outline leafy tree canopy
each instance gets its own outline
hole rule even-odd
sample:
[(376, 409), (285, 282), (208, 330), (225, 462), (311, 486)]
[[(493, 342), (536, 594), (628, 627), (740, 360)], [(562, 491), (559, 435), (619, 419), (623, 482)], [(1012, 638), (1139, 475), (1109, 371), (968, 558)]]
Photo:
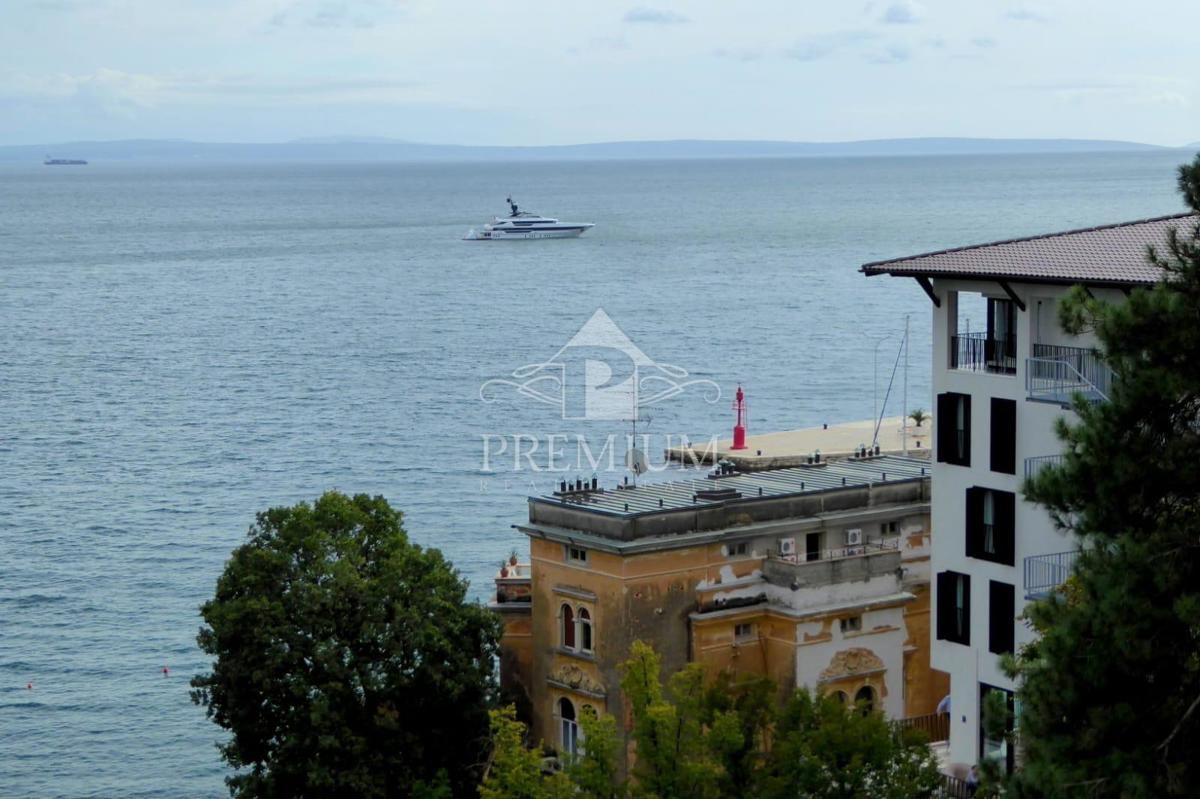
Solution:
[(564, 773), (576, 799), (841, 799), (921, 799), (936, 796), (942, 784), (934, 758), (925, 742), (898, 730), (878, 713), (859, 706), (846, 706), (833, 697), (815, 698), (806, 689), (795, 693), (780, 710), (778, 691), (769, 680), (752, 678), (738, 684), (726, 673), (705, 687), (701, 666), (693, 663), (662, 682), (660, 658), (649, 645), (635, 641), (630, 659), (623, 666), (622, 690), (632, 710), (636, 762), (631, 780), (618, 781), (615, 760), (619, 744), (614, 718), (582, 715), (582, 752), (567, 763), (563, 774), (545, 774), (538, 755), (525, 751), (521, 743), (523, 730), (510, 709), (493, 715), (493, 755), (481, 796), (485, 799), (513, 796), (546, 799), (562, 796)]
[(466, 601), (467, 585), (437, 550), (421, 548), (408, 540), (399, 514), (382, 498), (328, 492), (313, 503), (272, 509), (258, 515), (245, 544), (235, 550), (216, 586), (215, 597), (203, 605), (199, 646), (214, 658), (211, 672), (194, 677), (192, 697), (231, 737), (219, 747), (224, 759), (236, 772), (226, 780), (234, 797), (365, 797), (474, 795), (487, 734), (499, 624), (487, 608)]
[[(1163, 269), (1163, 279), (1154, 287), (1134, 290), (1125, 302), (1109, 305), (1077, 287), (1061, 306), (1062, 323), (1073, 332), (1095, 331), (1103, 357), (1115, 373), (1109, 401), (1095, 405), (1076, 400), (1077, 421), (1058, 424), (1065, 454), (1062, 466), (1046, 470), (1025, 486), (1026, 497), (1047, 507), (1058, 525), (1074, 535), (1082, 551), (1067, 588), (1026, 611), (1040, 638), (1007, 664), (1021, 684), (1019, 730), (1024, 766), (1011, 782), (1009, 795), (1024, 797), (1144, 797), (1195, 796), (1200, 787), (1200, 397), (1200, 226), (1185, 218), (1163, 252), (1150, 251), (1149, 257)], [(1200, 212), (1200, 157), (1179, 169), (1180, 190), (1193, 209)]]

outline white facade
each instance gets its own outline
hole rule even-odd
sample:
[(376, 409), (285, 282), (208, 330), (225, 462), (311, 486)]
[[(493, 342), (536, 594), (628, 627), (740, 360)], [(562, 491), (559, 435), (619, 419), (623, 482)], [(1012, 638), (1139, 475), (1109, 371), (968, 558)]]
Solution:
[[(1020, 490), (1026, 471), (1026, 459), (1059, 454), (1062, 446), (1053, 432), (1056, 418), (1074, 413), (1058, 403), (1029, 399), (1026, 378), (1034, 343), (1089, 348), (1095, 343), (1089, 337), (1070, 337), (1058, 323), (1058, 304), (1069, 287), (1049, 284), (1008, 284), (1013, 294), (1026, 306), (1024, 311), (1015, 305), (1015, 357), (1007, 361), (1015, 368), (1013, 375), (963, 368), (961, 355), (956, 369), (953, 337), (961, 329), (958, 311), (960, 295), (979, 294), (999, 300), (1012, 301), (1002, 286), (994, 281), (940, 279), (932, 287), (941, 304), (933, 309), (933, 390), (935, 397), (950, 392), (970, 396), (970, 465), (943, 462), (941, 447), (952, 444), (934, 439), (936, 458), (932, 473), (932, 529), (936, 531), (932, 549), (933, 595), (932, 667), (951, 674), (950, 763), (973, 764), (980, 758), (980, 732), (981, 684), (1007, 690), (1015, 688), (999, 667), (1000, 656), (989, 651), (991, 581), (1014, 586), (1016, 616), (1020, 616), (1027, 601), (1022, 569), (1026, 558), (1066, 552), (1077, 548), (1069, 537), (1055, 529), (1046, 510), (1023, 500)], [(967, 492), (972, 486), (1015, 493), (1012, 566), (967, 555)], [(939, 582), (936, 576), (947, 571), (969, 575), (969, 644), (939, 639)], [(1015, 475), (991, 470), (992, 426), (990, 416), (993, 398), (1015, 401)], [(1029, 641), (1032, 633), (1025, 623), (1014, 619), (1016, 648)], [(1097, 298), (1118, 302), (1125, 296), (1118, 290), (1092, 289)], [(935, 418), (935, 430), (946, 430), (942, 422)]]

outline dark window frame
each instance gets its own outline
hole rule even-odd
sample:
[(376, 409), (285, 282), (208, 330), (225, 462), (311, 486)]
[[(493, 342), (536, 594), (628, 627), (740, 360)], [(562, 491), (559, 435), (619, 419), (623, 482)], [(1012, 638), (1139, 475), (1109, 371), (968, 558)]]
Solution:
[[(935, 420), (937, 430), (936, 453), (938, 462), (969, 467), (971, 462), (971, 395), (957, 392), (947, 392), (937, 395), (937, 406)], [(963, 422), (961, 428), (958, 423), (960, 412), (960, 407)]]
[[(966, 490), (965, 509), (965, 554), (969, 557), (1009, 566), (1015, 566), (1015, 527), (1016, 495), (1012, 492), (981, 486), (972, 486)], [(990, 534), (985, 519), (989, 493), (993, 511)]]
[[(971, 591), (970, 586), (970, 575), (951, 571), (937, 573), (936, 584), (937, 592), (936, 605), (937, 613), (935, 621), (937, 639), (970, 646)], [(960, 586), (963, 600), (960, 606), (958, 600)]]
[(1015, 649), (1015, 586), (1001, 581), (989, 580), (989, 603), (988, 607), (989, 619), (989, 652), (996, 654), (1012, 654)]
[(990, 403), (990, 440), (989, 465), (991, 471), (1009, 474), (1016, 474), (1016, 400), (992, 397)]

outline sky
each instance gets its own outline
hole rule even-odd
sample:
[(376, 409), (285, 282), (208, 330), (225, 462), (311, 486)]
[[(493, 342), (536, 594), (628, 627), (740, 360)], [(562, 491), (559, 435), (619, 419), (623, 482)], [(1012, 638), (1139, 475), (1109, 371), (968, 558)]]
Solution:
[(1200, 3), (1195, 0), (908, 0), (886, 1), (702, 0), (495, 2), (456, 0), (0, 0), (0, 144), (136, 138), (261, 142), (323, 137), (380, 137), (431, 143), (533, 145), (656, 139), (750, 139), (828, 141), (930, 136), (1097, 138), (1179, 145), (1200, 140)]

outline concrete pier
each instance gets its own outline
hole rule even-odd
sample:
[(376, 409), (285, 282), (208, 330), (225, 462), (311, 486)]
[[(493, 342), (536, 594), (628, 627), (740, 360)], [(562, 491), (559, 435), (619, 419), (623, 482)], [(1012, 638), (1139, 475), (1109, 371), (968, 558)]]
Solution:
[[(749, 471), (788, 467), (807, 463), (809, 457), (819, 450), (822, 459), (850, 457), (860, 446), (871, 446), (873, 426), (872, 419), (817, 427), (746, 436), (746, 450), (732, 450), (732, 438), (718, 441), (715, 449), (704, 449), (704, 444), (666, 449), (666, 457), (674, 461), (709, 463), (719, 460), (729, 460), (741, 471)], [(933, 418), (929, 416), (917, 428), (911, 419), (907, 419), (907, 451), (910, 456), (922, 456), (929, 452), (932, 445)], [(902, 428), (903, 417), (884, 418), (880, 428), (878, 443), (883, 454), (898, 454), (904, 452)]]

